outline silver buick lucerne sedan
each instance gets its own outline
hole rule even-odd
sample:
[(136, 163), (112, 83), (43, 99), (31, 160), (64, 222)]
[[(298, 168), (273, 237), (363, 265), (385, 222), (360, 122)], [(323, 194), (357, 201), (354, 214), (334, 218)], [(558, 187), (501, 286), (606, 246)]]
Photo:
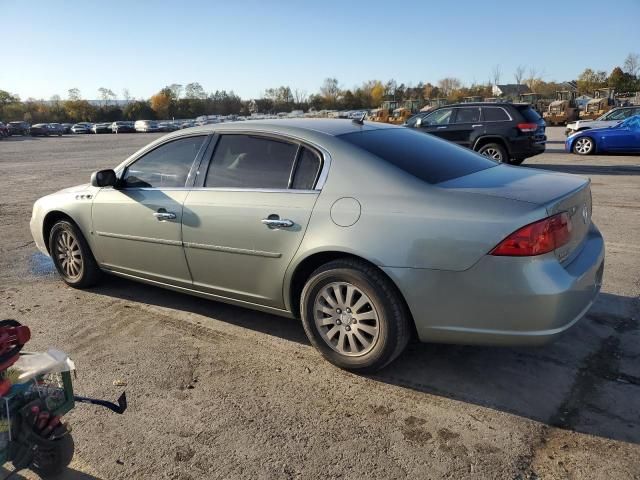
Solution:
[(362, 372), (373, 371), (386, 365), (402, 352), (412, 334), (426, 342), (507, 345), (533, 345), (545, 343), (571, 327), (586, 313), (600, 290), (604, 261), (604, 241), (591, 219), (590, 181), (581, 177), (499, 164), (464, 148), (415, 130), (383, 124), (343, 120), (299, 119), (216, 124), (182, 130), (160, 138), (131, 156), (114, 169), (93, 173), (90, 184), (66, 189), (36, 201), (30, 225), (38, 249), (51, 256), (63, 281), (76, 288), (93, 286), (104, 272), (195, 295), (301, 319), (310, 341), (334, 365)]

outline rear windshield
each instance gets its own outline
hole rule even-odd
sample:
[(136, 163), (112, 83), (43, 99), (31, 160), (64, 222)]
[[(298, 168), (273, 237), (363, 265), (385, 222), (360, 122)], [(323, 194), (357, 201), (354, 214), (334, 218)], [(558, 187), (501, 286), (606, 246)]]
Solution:
[(541, 118), (540, 116), (532, 107), (528, 106), (517, 107), (519, 111), (528, 122), (538, 123)]
[(496, 162), (471, 151), (430, 135), (407, 128), (390, 128), (357, 132), (338, 136), (343, 140), (359, 147), (371, 153), (422, 180), (429, 183), (434, 184), (453, 179), (496, 166)]

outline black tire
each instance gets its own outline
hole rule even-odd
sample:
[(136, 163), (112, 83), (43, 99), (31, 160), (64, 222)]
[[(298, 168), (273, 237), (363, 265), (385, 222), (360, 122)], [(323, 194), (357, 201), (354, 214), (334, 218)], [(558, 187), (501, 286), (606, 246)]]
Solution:
[(51, 448), (45, 450), (35, 449), (33, 462), (31, 466), (32, 470), (43, 478), (49, 478), (57, 476), (63, 473), (72, 460), (75, 448), (72, 435), (68, 433), (59, 439), (54, 441)]
[(524, 161), (526, 159), (512, 159), (508, 162), (512, 165), (521, 165)]
[[(375, 267), (355, 259), (343, 259), (330, 262), (316, 269), (310, 276), (303, 289), (300, 302), (302, 322), (307, 336), (314, 347), (331, 363), (341, 368), (360, 373), (371, 373), (385, 367), (400, 355), (409, 341), (412, 331), (410, 317), (405, 304), (396, 288), (388, 278)], [(314, 304), (325, 287), (335, 282), (348, 283), (370, 298), (371, 310), (375, 309), (378, 333), (369, 350), (360, 355), (351, 356), (339, 352), (324, 339), (316, 323), (314, 312)], [(338, 328), (350, 330), (352, 320), (348, 319), (349, 324), (343, 324)], [(357, 321), (353, 321), (353, 329), (357, 330)], [(339, 331), (338, 336), (350, 335)], [(326, 328), (335, 328), (338, 324)], [(349, 338), (353, 339), (354, 331)], [(354, 311), (354, 318), (358, 313)]]
[(508, 155), (506, 150), (502, 144), (496, 143), (489, 143), (484, 145), (477, 150), (481, 155), (486, 156), (501, 163), (503, 162), (506, 163), (508, 162)]
[[(84, 237), (76, 225), (66, 220), (60, 220), (53, 225), (49, 237), (49, 251), (55, 266), (63, 281), (74, 288), (83, 289), (93, 286), (101, 279), (102, 273)], [(73, 261), (74, 265), (69, 267), (69, 261)], [(73, 240), (68, 242), (69, 237)]]

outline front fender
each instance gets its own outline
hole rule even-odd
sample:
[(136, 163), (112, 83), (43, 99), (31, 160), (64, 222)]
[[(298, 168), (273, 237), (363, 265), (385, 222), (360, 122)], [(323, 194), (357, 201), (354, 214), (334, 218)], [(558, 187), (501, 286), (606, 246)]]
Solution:
[(34, 204), (30, 225), (31, 232), (38, 249), (48, 255), (48, 241), (45, 234), (45, 227), (52, 215), (61, 215), (69, 217), (78, 227), (93, 250), (91, 210), (94, 197), (99, 188), (87, 186), (77, 188), (67, 189), (38, 199)]

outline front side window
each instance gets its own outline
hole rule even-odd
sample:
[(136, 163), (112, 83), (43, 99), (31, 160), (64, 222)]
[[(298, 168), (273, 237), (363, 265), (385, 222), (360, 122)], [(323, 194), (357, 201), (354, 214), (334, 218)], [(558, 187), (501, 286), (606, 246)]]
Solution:
[(204, 187), (225, 188), (248, 188), (287, 189), (299, 145), (276, 139), (250, 135), (238, 134), (221, 135), (214, 153), (205, 180)]
[(124, 188), (176, 188), (185, 187), (187, 179), (193, 163), (207, 136), (202, 135), (179, 139), (162, 145), (143, 156), (128, 167), (122, 179)]
[(452, 116), (453, 110), (449, 108), (438, 110), (428, 115), (424, 118), (423, 125), (446, 125), (451, 123)]
[(456, 109), (457, 111), (455, 122), (456, 124), (471, 123), (478, 122), (480, 118), (480, 107), (470, 107), (468, 108), (460, 108)]

